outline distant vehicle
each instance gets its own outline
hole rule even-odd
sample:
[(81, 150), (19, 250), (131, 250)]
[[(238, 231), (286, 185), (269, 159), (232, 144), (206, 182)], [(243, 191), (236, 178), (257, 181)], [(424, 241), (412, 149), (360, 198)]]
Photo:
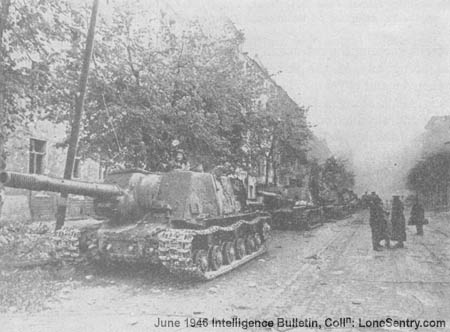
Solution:
[(332, 190), (332, 195), (328, 195), (323, 197), (323, 206), (325, 218), (330, 219), (342, 219), (347, 217), (351, 215), (357, 211), (361, 206), (361, 202), (356, 194), (352, 190), (348, 189), (343, 189), (341, 190)]
[(309, 195), (305, 194), (305, 188), (295, 187), (285, 188), (269, 187), (258, 190), (258, 195), (262, 196), (265, 209), (272, 215), (272, 222), (271, 226), (275, 229), (287, 229), (308, 230), (319, 226), (323, 224), (323, 211), (321, 207), (313, 203)]

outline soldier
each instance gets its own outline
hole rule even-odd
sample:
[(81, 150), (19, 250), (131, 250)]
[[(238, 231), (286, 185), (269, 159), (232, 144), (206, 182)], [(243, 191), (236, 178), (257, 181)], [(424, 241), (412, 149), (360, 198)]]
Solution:
[(179, 148), (176, 152), (176, 159), (175, 159), (177, 167), (183, 170), (189, 170), (189, 163), (186, 157), (184, 150), (180, 149)]
[(392, 206), (391, 201), (389, 200), (385, 200), (384, 207), (385, 205), (385, 207), (388, 211), (391, 210)]
[(169, 162), (168, 169), (170, 169), (190, 170), (190, 165), (184, 150), (181, 148), (179, 140), (176, 139), (171, 142), (172, 147), (171, 156), (172, 154), (171, 159)]
[(409, 221), (408, 225), (416, 225), (417, 235), (422, 236), (423, 236), (423, 225), (428, 223), (424, 215), (424, 210), (423, 206), (419, 203), (419, 198), (416, 196), (414, 200), (414, 203), (412, 207)]
[(360, 202), (361, 208), (366, 209), (369, 207), (369, 203), (370, 197), (367, 191), (361, 196), (361, 198)]
[(385, 246), (390, 249), (390, 242), (388, 234), (387, 226), (386, 213), (383, 208), (382, 201), (374, 191), (370, 196), (369, 202), (370, 216), (370, 225), (372, 234), (372, 238), (373, 250), (380, 251), (381, 247), (380, 242), (385, 239)]
[(404, 211), (404, 207), (402, 201), (400, 200), (400, 196), (393, 196), (392, 205), (391, 215), (392, 231), (392, 235), (391, 239), (397, 241), (395, 248), (404, 248), (404, 241), (406, 241), (406, 234), (405, 219), (403, 211)]
[(172, 169), (189, 170), (190, 168), (189, 162), (188, 161), (185, 155), (184, 150), (180, 149), (177, 149), (175, 152), (175, 156), (174, 160), (170, 162), (170, 165)]
[(382, 207), (382, 201), (380, 197), (375, 193), (377, 192), (371, 192), (371, 194), (367, 195), (367, 200), (370, 206), (371, 203), (379, 203)]

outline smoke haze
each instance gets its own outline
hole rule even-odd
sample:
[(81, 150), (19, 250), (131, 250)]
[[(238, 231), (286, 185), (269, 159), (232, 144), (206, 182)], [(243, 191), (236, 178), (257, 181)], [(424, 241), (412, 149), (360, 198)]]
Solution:
[(402, 181), (392, 179), (394, 174), (407, 172), (401, 168), (409, 167), (417, 153), (414, 144), (431, 116), (447, 114), (450, 103), (448, 88), (450, 84), (449, 58), (450, 50), (450, 2), (440, 1), (383, 0), (379, 1), (325, 0), (281, 1), (271, 0), (195, 1), (179, 0), (172, 3), (174, 8), (185, 8), (190, 14), (212, 16), (220, 14), (230, 17), (244, 32), (247, 39), (244, 48), (251, 55), (257, 54), (262, 63), (273, 73), (275, 78), (299, 104), (310, 106), (309, 119), (317, 134), (326, 138), (331, 149), (336, 153), (351, 157), (357, 174), (357, 190), (377, 190), (385, 192), (402, 189)]

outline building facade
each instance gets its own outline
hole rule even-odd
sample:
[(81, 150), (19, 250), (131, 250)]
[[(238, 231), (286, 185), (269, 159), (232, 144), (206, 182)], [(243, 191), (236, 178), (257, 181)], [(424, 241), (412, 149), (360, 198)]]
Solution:
[[(423, 160), (435, 154), (441, 153), (448, 154), (450, 153), (450, 115), (445, 115), (443, 116), (432, 116), (426, 125), (424, 133), (419, 137), (417, 145), (420, 150), (415, 161), (419, 158)], [(449, 210), (450, 206), (450, 183), (447, 181), (440, 181), (425, 191), (418, 193), (421, 200), (428, 209), (437, 210)]]
[[(324, 140), (311, 133), (306, 146), (304, 155), (299, 156), (295, 158), (278, 154), (274, 156), (277, 167), (274, 168), (272, 163), (268, 162), (266, 158), (260, 158), (255, 166), (257, 180), (259, 184), (267, 184), (286, 187), (293, 186), (301, 187), (307, 185), (310, 171), (310, 161), (315, 161), (320, 164), (324, 162), (327, 158), (331, 156), (331, 152)], [(281, 101), (279, 104), (288, 109), (297, 109), (300, 107), (296, 103), (282, 87), (278, 85), (269, 73), (267, 69), (262, 65), (257, 56), (252, 58), (246, 53), (241, 53), (241, 57), (245, 64), (244, 69), (253, 73), (263, 82), (264, 87), (267, 91), (255, 98), (256, 108), (265, 110), (269, 107), (271, 96), (274, 96)], [(300, 126), (298, 130), (306, 130)], [(306, 124), (306, 113), (304, 120)]]
[[(63, 124), (55, 124), (49, 121), (38, 121), (29, 125), (17, 128), (5, 144), (6, 156), (6, 170), (31, 174), (40, 174), (62, 178), (64, 170), (67, 150), (64, 143), (67, 136), (67, 126)], [(0, 220), (5, 221), (36, 221), (53, 220), (55, 216), (57, 201), (59, 194), (48, 192), (35, 192), (23, 189), (9, 188), (4, 188), (3, 203)], [(99, 182), (103, 180), (104, 171), (100, 162), (90, 159), (76, 158), (73, 173), (74, 180)], [(70, 195), (67, 215), (67, 219), (83, 218), (93, 214), (92, 198)]]

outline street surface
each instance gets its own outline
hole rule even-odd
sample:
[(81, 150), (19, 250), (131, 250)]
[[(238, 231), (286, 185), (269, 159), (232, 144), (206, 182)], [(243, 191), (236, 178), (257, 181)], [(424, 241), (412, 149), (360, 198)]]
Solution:
[[(318, 320), (323, 330), (344, 331), (414, 331), (414, 328), (383, 328), (375, 329), (358, 327), (359, 319), (365, 321), (390, 318), (397, 319), (445, 320), (447, 328), (419, 328), (419, 331), (450, 331), (450, 214), (427, 214), (431, 224), (425, 226), (425, 237), (415, 236), (415, 228), (408, 226), (406, 248), (376, 252), (372, 250), (367, 212), (365, 212), (347, 219), (328, 224), (308, 232), (275, 232), (268, 254), (219, 279), (204, 283), (192, 283), (169, 276), (161, 269), (138, 271), (128, 273), (113, 271), (91, 271), (87, 279), (69, 280), (55, 298), (50, 300), (46, 309), (40, 313), (22, 314), (4, 314), (0, 319), (1, 331), (189, 331), (244, 331), (237, 328), (186, 328), (185, 318), (207, 318), (211, 324), (211, 318), (230, 319), (235, 316), (241, 319), (275, 319), (279, 317)], [(324, 326), (326, 318), (338, 319), (350, 316), (354, 324), (332, 329)], [(181, 327), (155, 328), (158, 318), (173, 323), (179, 320)], [(260, 329), (267, 331), (318, 331), (319, 329), (277, 327), (272, 329)]]

